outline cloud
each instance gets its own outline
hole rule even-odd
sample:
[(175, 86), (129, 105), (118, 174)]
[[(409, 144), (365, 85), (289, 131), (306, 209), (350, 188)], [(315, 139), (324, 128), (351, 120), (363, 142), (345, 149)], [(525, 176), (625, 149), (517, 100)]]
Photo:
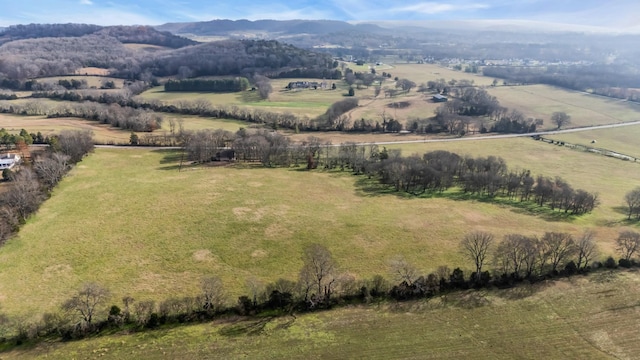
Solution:
[(428, 2), (424, 2), (407, 6), (394, 8), (390, 9), (391, 12), (407, 12), (424, 14), (428, 15), (444, 13), (444, 12), (459, 11), (480, 10), (489, 8), (489, 5), (477, 3), (455, 4)]
[(85, 5), (93, 5), (93, 2), (90, 0), (80, 0), (80, 4)]

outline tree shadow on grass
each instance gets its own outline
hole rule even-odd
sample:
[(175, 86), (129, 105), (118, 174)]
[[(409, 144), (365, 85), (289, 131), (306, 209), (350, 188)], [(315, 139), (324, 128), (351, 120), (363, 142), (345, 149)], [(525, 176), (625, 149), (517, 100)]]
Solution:
[(230, 324), (226, 326), (219, 330), (220, 334), (227, 337), (231, 337), (247, 335), (260, 335), (264, 330), (267, 324), (272, 321), (276, 317), (271, 316), (267, 317), (261, 318), (249, 321), (245, 320), (235, 323)]
[(557, 210), (553, 210), (546, 206), (541, 206), (534, 202), (530, 201), (520, 201), (498, 196), (494, 197), (490, 197), (476, 194), (466, 193), (456, 189), (442, 192), (436, 191), (429, 191), (419, 194), (413, 194), (403, 191), (397, 191), (394, 187), (382, 183), (374, 178), (369, 178), (365, 176), (359, 176), (355, 182), (355, 195), (363, 197), (375, 197), (387, 195), (402, 199), (419, 199), (442, 198), (457, 201), (466, 201), (486, 203), (508, 208), (513, 212), (521, 214), (538, 216), (547, 221), (573, 221), (577, 216)]

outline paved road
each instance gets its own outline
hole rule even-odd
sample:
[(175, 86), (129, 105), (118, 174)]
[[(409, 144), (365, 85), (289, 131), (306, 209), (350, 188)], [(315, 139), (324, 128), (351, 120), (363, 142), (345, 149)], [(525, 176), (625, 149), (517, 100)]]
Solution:
[[(513, 134), (491, 135), (481, 136), (483, 135), (463, 137), (442, 139), (405, 140), (372, 142), (368, 143), (359, 143), (359, 145), (390, 145), (399, 144), (422, 143), (452, 142), (457, 141), (474, 141), (523, 137), (529, 137), (537, 135), (542, 136), (578, 132), (595, 130), (637, 125), (640, 125), (640, 120), (637, 121), (629, 122), (576, 128), (520, 134)], [(170, 150), (168, 149), (179, 149), (182, 147), (161, 147), (147, 146), (143, 147), (137, 146), (98, 145), (95, 146), (98, 148), (128, 149)], [(339, 146), (342, 144), (333, 144), (330, 146)]]

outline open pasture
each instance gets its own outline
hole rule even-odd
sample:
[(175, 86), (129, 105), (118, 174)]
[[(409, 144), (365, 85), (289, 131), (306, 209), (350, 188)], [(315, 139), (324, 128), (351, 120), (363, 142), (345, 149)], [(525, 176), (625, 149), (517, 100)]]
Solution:
[[(273, 112), (289, 112), (301, 116), (315, 117), (325, 112), (332, 103), (343, 99), (348, 90), (348, 86), (341, 80), (325, 80), (326, 89), (299, 89), (289, 90), (285, 88), (290, 81), (313, 81), (322, 82), (322, 80), (314, 79), (276, 79), (271, 81), (273, 91), (268, 100), (260, 99), (258, 93), (254, 91), (247, 91), (232, 93), (207, 93), (185, 92), (165, 92), (163, 86), (152, 88), (141, 94), (142, 98), (159, 100), (168, 103), (175, 103), (186, 100), (191, 101), (199, 99), (207, 100), (215, 106), (240, 106), (252, 109), (260, 109)], [(331, 86), (335, 83), (337, 88), (331, 91)], [(374, 93), (371, 87), (368, 91)]]
[[(640, 144), (637, 139), (640, 139), (640, 126), (626, 126), (621, 128), (601, 129), (587, 131), (545, 136), (551, 139), (562, 141), (573, 144), (577, 144), (592, 147), (601, 148), (640, 158)], [(595, 140), (595, 144), (591, 142)]]
[(244, 320), (221, 320), (210, 323), (124, 335), (119, 334), (77, 341), (39, 344), (34, 347), (2, 353), (3, 358), (29, 359), (36, 358), (58, 359), (99, 357), (106, 359), (139, 358), (240, 358), (263, 359), (281, 358), (298, 359), (320, 358), (417, 359), (445, 359), (458, 358), (491, 359), (535, 358), (546, 359), (564, 358), (587, 359), (634, 359), (640, 350), (640, 344), (637, 340), (640, 318), (637, 308), (640, 278), (636, 272), (617, 274), (602, 273), (505, 290), (474, 292), (450, 295), (424, 301), (354, 307), (290, 317)]
[[(601, 205), (592, 212), (573, 221), (574, 225), (589, 226), (598, 226), (604, 237), (612, 239), (617, 236), (618, 227), (624, 225), (624, 195), (640, 183), (640, 164), (618, 160), (595, 154), (573, 150), (565, 147), (554, 145), (524, 137), (510, 139), (410, 144), (391, 145), (387, 148), (398, 148), (402, 150), (403, 155), (420, 154), (435, 150), (446, 150), (462, 155), (466, 154), (474, 157), (491, 155), (503, 157), (510, 169), (529, 169), (534, 175), (560, 176), (566, 180), (575, 188), (579, 188), (598, 193)], [(606, 249), (611, 253), (615, 252), (613, 247)]]
[[(9, 114), (0, 114), (0, 128), (4, 128), (8, 131), (17, 133), (23, 128), (30, 133), (35, 133), (40, 132), (46, 136), (57, 133), (63, 130), (91, 130), (94, 135), (94, 140), (98, 143), (128, 144), (130, 139), (131, 131), (115, 128), (105, 124), (101, 124), (95, 121), (91, 121), (78, 118), (48, 118), (44, 116), (25, 116)], [(170, 132), (170, 119), (173, 119), (177, 130), (181, 123), (185, 130), (222, 129), (235, 132), (242, 127), (246, 128), (252, 125), (244, 122), (226, 119), (209, 118), (196, 116), (163, 114), (164, 118), (162, 129), (154, 131), (152, 135), (160, 135), (164, 132)], [(149, 133), (137, 132), (138, 136), (142, 137)]]
[(117, 89), (122, 89), (124, 85), (124, 80), (117, 78), (113, 78), (101, 75), (90, 75), (76, 75), (64, 76), (46, 77), (38, 78), (37, 81), (43, 83), (48, 82), (57, 84), (59, 80), (66, 80), (70, 81), (73, 80), (80, 81), (84, 80), (87, 82), (87, 86), (90, 88), (94, 87), (99, 89), (103, 82), (109, 81), (113, 81)]
[(431, 271), (443, 264), (468, 268), (458, 251), (458, 241), (470, 230), (490, 231), (500, 238), (507, 233), (540, 234), (545, 231), (566, 231), (577, 235), (586, 228), (594, 229), (603, 254), (613, 254), (613, 240), (624, 225), (624, 214), (618, 211), (624, 193), (636, 185), (640, 177), (640, 169), (637, 165), (554, 147), (527, 139), (487, 141), (482, 146), (465, 143), (405, 145), (405, 154), (441, 149), (477, 155), (503, 155), (512, 168), (530, 168), (536, 174), (563, 177), (575, 186), (601, 193), (602, 205), (592, 213), (577, 219), (562, 220), (532, 213), (514, 206), (436, 196), (428, 199), (373, 192), (365, 177), (355, 177), (345, 173), (245, 167), (216, 167), (186, 166), (179, 172), (180, 152), (139, 150), (99, 149), (75, 168), (38, 212), (0, 252), (0, 301), (4, 312), (15, 318), (53, 310), (85, 281), (96, 281), (113, 290), (113, 302), (128, 294), (138, 299), (164, 299), (177, 294), (196, 295), (201, 277), (214, 275), (222, 277), (231, 301), (247, 291), (244, 280), (254, 277), (265, 283), (281, 278), (295, 279), (301, 264), (300, 254), (307, 243), (321, 243), (329, 248), (344, 271), (360, 278), (387, 273), (389, 259), (401, 254), (423, 272)]
[(434, 64), (393, 64), (393, 69), (386, 70), (386, 72), (391, 73), (392, 77), (405, 78), (415, 82), (418, 85), (425, 83), (431, 80), (445, 79), (447, 82), (453, 79), (457, 81), (462, 80), (473, 80), (474, 85), (481, 86), (487, 86), (492, 84), (493, 78), (471, 73), (466, 73), (463, 71), (457, 71), (449, 68)]
[(526, 86), (500, 86), (488, 89), (490, 94), (497, 97), (501, 105), (510, 109), (516, 109), (524, 113), (525, 117), (540, 118), (544, 119), (544, 124), (540, 129), (551, 130), (556, 127), (551, 121), (551, 115), (555, 112), (564, 112), (571, 116), (571, 124), (567, 127), (577, 127), (633, 121), (640, 119), (640, 104), (628, 102), (618, 99), (613, 99), (581, 92), (567, 90), (545, 85), (528, 85)]

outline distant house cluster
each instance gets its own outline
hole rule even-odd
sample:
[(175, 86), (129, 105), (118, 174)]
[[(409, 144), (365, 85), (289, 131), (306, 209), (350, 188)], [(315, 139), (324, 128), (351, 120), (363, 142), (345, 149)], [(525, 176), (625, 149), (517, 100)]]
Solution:
[(20, 162), (21, 158), (19, 155), (15, 154), (0, 154), (0, 170), (9, 169), (13, 168), (16, 165)]
[(317, 82), (313, 81), (314, 82), (306, 81), (296, 81), (294, 82), (289, 82), (287, 86), (288, 89), (307, 89), (311, 88), (316, 89), (321, 86), (321, 84)]

